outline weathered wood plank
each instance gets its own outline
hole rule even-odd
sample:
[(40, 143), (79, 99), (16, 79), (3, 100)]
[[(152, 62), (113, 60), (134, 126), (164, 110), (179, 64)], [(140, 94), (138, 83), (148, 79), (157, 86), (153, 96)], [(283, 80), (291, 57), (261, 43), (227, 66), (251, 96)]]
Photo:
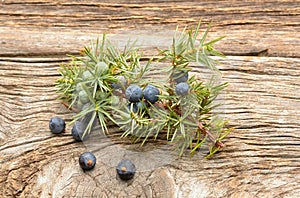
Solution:
[[(230, 85), (220, 100), (226, 101), (224, 107), (219, 110), (223, 115), (231, 120), (230, 124), (236, 128), (225, 142), (226, 146), (223, 151), (210, 160), (204, 160), (200, 157), (204, 153), (198, 155), (191, 159), (184, 157), (175, 161), (175, 157), (170, 153), (168, 165), (160, 167), (148, 167), (143, 172), (143, 160), (144, 153), (138, 158), (133, 158), (139, 169), (135, 179), (129, 185), (116, 179), (114, 165), (122, 155), (127, 153), (127, 157), (134, 156), (119, 143), (104, 139), (100, 142), (95, 151), (98, 158), (97, 168), (93, 171), (88, 173), (82, 172), (77, 163), (80, 152), (96, 148), (87, 144), (75, 143), (70, 134), (70, 125), (67, 129), (67, 133), (61, 136), (51, 135), (48, 128), (48, 119), (54, 115), (60, 115), (69, 121), (71, 115), (55, 98), (54, 80), (58, 77), (57, 70), (58, 66), (63, 59), (53, 62), (46, 58), (5, 58), (0, 63), (0, 115), (1, 119), (0, 132), (1, 141), (0, 150), (1, 154), (0, 163), (1, 170), (0, 177), (1, 189), (0, 194), (7, 196), (19, 196), (23, 197), (38, 196), (71, 197), (75, 196), (126, 197), (134, 196), (151, 197), (282, 197), (296, 197), (300, 195), (299, 179), (300, 175), (298, 148), (300, 144), (299, 127), (299, 103), (300, 74), (296, 67), (300, 64), (300, 59), (290, 58), (244, 57), (229, 57), (222, 61), (221, 72), (225, 81), (229, 81)], [(150, 156), (153, 163), (165, 153), (158, 151)], [(203, 72), (199, 67), (194, 67), (196, 76), (201, 76)], [(112, 159), (106, 156), (117, 157)]]
[[(298, 67), (300, 63), (300, 49), (299, 2), (290, 0), (246, 1), (177, 1), (122, 0), (98, 1), (2, 0), (0, 6), (0, 197), (139, 197), (300, 197), (300, 157), (298, 153), (300, 142), (299, 128), (300, 102), (300, 71)], [(138, 39), (138, 45), (146, 51), (145, 55), (154, 55), (156, 51), (153, 46), (164, 48), (169, 45), (176, 25), (196, 25), (201, 17), (205, 28), (211, 20), (214, 26), (209, 37), (228, 36), (216, 47), (229, 56), (226, 60), (222, 60), (220, 68), (224, 81), (228, 81), (230, 85), (218, 100), (226, 104), (217, 110), (223, 116), (231, 120), (230, 125), (236, 129), (225, 141), (226, 147), (210, 160), (203, 160), (201, 151), (192, 159), (185, 157), (178, 159), (162, 144), (148, 145), (143, 153), (134, 153), (124, 140), (119, 140), (117, 136), (120, 132), (113, 128), (111, 138), (102, 138), (96, 145), (94, 141), (83, 144), (74, 142), (70, 134), (71, 126), (67, 126), (67, 132), (59, 137), (49, 133), (48, 124), (50, 117), (57, 115), (65, 118), (68, 123), (72, 115), (56, 98), (54, 83), (58, 76), (58, 65), (69, 60), (65, 54), (78, 54), (79, 50), (105, 32), (109, 33), (108, 37), (122, 46), (129, 37)], [(125, 156), (133, 159), (138, 168), (138, 173), (132, 183), (125, 183), (117, 180), (114, 165)], [(85, 150), (93, 150), (97, 156), (98, 162), (95, 170), (85, 173), (78, 167), (78, 155)], [(194, 66), (194, 74), (203, 78), (208, 74), (198, 66)], [(280, 57), (252, 57), (254, 56), (282, 56)]]
[[(126, 38), (133, 34), (142, 37), (150, 34), (163, 35), (167, 38), (171, 38), (172, 32), (178, 24), (183, 25), (196, 25), (198, 20), (202, 18), (205, 25), (212, 20), (213, 28), (210, 37), (227, 36), (218, 48), (228, 55), (261, 55), (293, 57), (299, 57), (300, 45), (299, 30), (300, 10), (295, 1), (250, 1), (238, 1), (234, 2), (230, 1), (200, 1), (173, 1), (160, 1), (156, 3), (149, 1), (114, 1), (99, 2), (94, 1), (10, 1), (4, 0), (0, 8), (0, 21), (1, 33), (0, 54), (4, 56), (27, 55), (43, 55), (75, 53), (89, 40), (93, 40), (100, 34), (105, 32), (117, 34), (116, 39)], [(146, 43), (155, 40), (153, 38), (144, 40), (143, 46), (150, 46)]]

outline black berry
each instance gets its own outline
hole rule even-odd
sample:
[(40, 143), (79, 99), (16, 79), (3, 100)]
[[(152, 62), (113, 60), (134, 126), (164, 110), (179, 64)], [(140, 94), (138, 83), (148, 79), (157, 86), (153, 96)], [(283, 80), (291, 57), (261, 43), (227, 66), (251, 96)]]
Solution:
[(73, 138), (77, 141), (83, 141), (87, 140), (88, 136), (88, 134), (84, 134), (86, 135), (83, 137), (85, 129), (86, 129), (87, 124), (83, 121), (78, 121), (73, 125), (72, 132), (71, 130)]
[(130, 111), (131, 112), (137, 113), (138, 111), (138, 107), (136, 103), (130, 103), (129, 105), (128, 103), (128, 108)]
[(79, 158), (79, 162), (80, 166), (83, 170), (90, 170), (94, 168), (96, 163), (96, 158), (94, 154), (90, 152), (84, 152), (86, 153), (82, 153)]
[(189, 89), (189, 85), (186, 83), (184, 82), (180, 82), (182, 83), (177, 84), (175, 88), (176, 94), (180, 96), (184, 96), (188, 94)]
[(147, 85), (145, 89), (144, 90), (144, 98), (148, 101), (153, 104), (154, 103), (157, 101), (158, 101), (158, 96), (160, 93), (159, 89), (152, 85)]
[(187, 82), (188, 78), (188, 72), (184, 72), (180, 71), (182, 72), (176, 72), (173, 77), (176, 83), (178, 84), (182, 82)]
[(142, 111), (146, 110), (145, 109), (148, 105), (149, 104), (142, 101), (140, 101), (136, 103), (136, 105), (138, 108), (139, 109)]
[(135, 174), (136, 170), (136, 168), (134, 164), (129, 160), (123, 160), (117, 165), (116, 169), (117, 173), (120, 178), (120, 179), (125, 180), (129, 180), (133, 178)]
[(65, 122), (62, 118), (56, 117), (52, 117), (49, 123), (49, 125), (50, 131), (55, 134), (57, 134), (61, 133), (65, 131)]
[(126, 98), (130, 101), (128, 102), (137, 102), (141, 99), (143, 95), (143, 91), (142, 90), (138, 85), (133, 84), (131, 85), (126, 89), (125, 94)]

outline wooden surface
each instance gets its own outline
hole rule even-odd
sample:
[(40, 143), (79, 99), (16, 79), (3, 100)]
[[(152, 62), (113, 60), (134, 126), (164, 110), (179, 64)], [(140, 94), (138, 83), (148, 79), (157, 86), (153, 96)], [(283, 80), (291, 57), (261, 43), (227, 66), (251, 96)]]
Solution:
[[(158, 1), (139, 0), (81, 1), (1, 0), (0, 6), (0, 197), (168, 197), (300, 197), (300, 121), (300, 12), (299, 1), (286, 0), (276, 1)], [(69, 60), (66, 54), (78, 54), (79, 50), (104, 32), (108, 33), (110, 38), (122, 46), (129, 37), (140, 39), (138, 43), (146, 51), (146, 55), (152, 55), (156, 52), (154, 47), (165, 47), (169, 45), (173, 32), (177, 25), (195, 25), (201, 17), (205, 28), (210, 20), (214, 25), (209, 38), (226, 35), (217, 47), (229, 57), (222, 59), (220, 68), (223, 80), (231, 83), (222, 96), (225, 105), (219, 110), (223, 116), (231, 120), (230, 125), (235, 129), (225, 141), (226, 147), (219, 153), (209, 160), (203, 160), (200, 154), (191, 159), (187, 157), (177, 159), (170, 154), (163, 153), (160, 149), (139, 154), (141, 158), (134, 158), (138, 166), (138, 171), (134, 180), (128, 184), (117, 179), (114, 167), (119, 159), (127, 153), (121, 141), (112, 141), (105, 137), (97, 149), (89, 145), (74, 142), (70, 134), (71, 126), (67, 126), (67, 132), (60, 136), (51, 135), (48, 128), (49, 119), (53, 116), (61, 116), (69, 122), (72, 114), (64, 108), (56, 98), (54, 83), (59, 76), (57, 70), (60, 64)], [(78, 166), (78, 154), (93, 148), (99, 158), (95, 170), (84, 173)], [(201, 76), (203, 71), (195, 65), (194, 74)], [(160, 163), (159, 159), (170, 159)]]

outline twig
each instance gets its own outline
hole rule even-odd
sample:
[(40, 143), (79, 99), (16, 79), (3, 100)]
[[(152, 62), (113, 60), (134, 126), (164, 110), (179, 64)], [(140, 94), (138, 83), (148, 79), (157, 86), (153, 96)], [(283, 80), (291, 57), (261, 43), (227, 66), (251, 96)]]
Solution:
[(81, 111), (79, 110), (78, 109), (71, 106), (66, 103), (67, 102), (62, 101), (61, 103), (68, 109), (69, 109), (74, 112), (77, 113), (78, 113)]
[(203, 127), (202, 123), (199, 122), (198, 125), (199, 130), (205, 135), (207, 135), (210, 140), (215, 143), (215, 145), (221, 148), (225, 146), (224, 145), (221, 141), (215, 139), (215, 137), (207, 130)]

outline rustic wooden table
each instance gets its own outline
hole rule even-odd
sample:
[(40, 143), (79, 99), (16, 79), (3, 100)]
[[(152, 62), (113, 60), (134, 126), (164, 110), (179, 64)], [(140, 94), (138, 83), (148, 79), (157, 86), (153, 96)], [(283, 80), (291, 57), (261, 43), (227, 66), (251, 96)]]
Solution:
[[(167, 1), (131, 0), (78, 1), (32, 0), (1, 0), (0, 5), (0, 169), (0, 197), (196, 197), (300, 197), (300, 123), (300, 7), (299, 1), (288, 0), (244, 1)], [(221, 60), (220, 69), (224, 80), (230, 83), (223, 98), (226, 102), (223, 111), (225, 117), (231, 120), (230, 125), (235, 129), (225, 141), (226, 147), (219, 153), (209, 160), (195, 157), (191, 159), (184, 157), (169, 164), (146, 171), (138, 172), (134, 180), (129, 183), (120, 182), (115, 176), (115, 168), (99, 160), (95, 170), (84, 174), (78, 165), (78, 157), (80, 153), (89, 149), (83, 144), (74, 142), (70, 134), (71, 125), (67, 127), (67, 133), (61, 136), (52, 135), (48, 128), (49, 119), (53, 116), (60, 116), (69, 121), (72, 114), (64, 108), (56, 98), (54, 83), (59, 76), (57, 70), (60, 64), (69, 60), (66, 54), (78, 54), (79, 50), (105, 32), (113, 40), (122, 44), (130, 37), (139, 39), (138, 43), (148, 56), (155, 54), (155, 47), (167, 47), (176, 26), (195, 25), (201, 17), (205, 27), (212, 20), (213, 28), (209, 37), (226, 36), (216, 47), (228, 56)], [(201, 74), (201, 69), (194, 72)]]

